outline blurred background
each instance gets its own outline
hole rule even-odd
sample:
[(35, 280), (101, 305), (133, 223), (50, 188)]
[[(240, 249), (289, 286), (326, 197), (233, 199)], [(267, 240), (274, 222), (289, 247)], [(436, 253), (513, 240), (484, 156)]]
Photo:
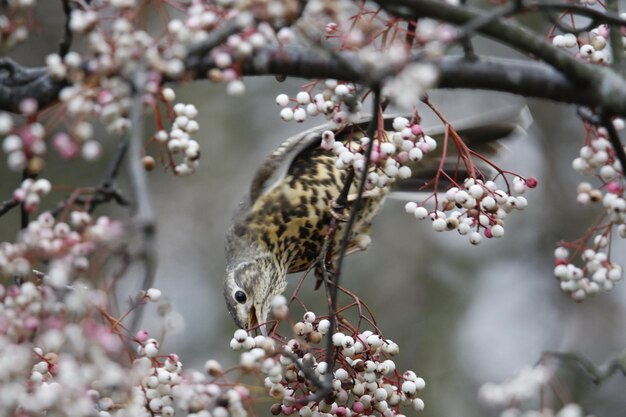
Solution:
[[(626, 347), (626, 284), (620, 282), (613, 291), (577, 304), (561, 291), (552, 273), (554, 246), (559, 240), (580, 238), (600, 212), (592, 207), (580, 208), (575, 202), (576, 186), (583, 178), (570, 168), (583, 140), (583, 128), (572, 107), (531, 100), (527, 101), (535, 120), (526, 139), (507, 142), (507, 151), (497, 159), (501, 167), (539, 179), (539, 187), (527, 193), (529, 208), (507, 217), (504, 239), (485, 240), (477, 248), (455, 233), (433, 233), (429, 222), (419, 222), (404, 212), (404, 202), (389, 200), (374, 224), (370, 249), (347, 258), (341, 283), (362, 298), (372, 309), (385, 336), (400, 344), (399, 369), (412, 369), (426, 380), (424, 416), (496, 416), (500, 410), (482, 405), (476, 393), (483, 383), (504, 381), (526, 366), (536, 363), (545, 350), (579, 353), (599, 365)], [(197, 136), (202, 148), (201, 167), (195, 175), (181, 179), (155, 169), (149, 176), (151, 194), (158, 221), (158, 271), (156, 283), (184, 319), (185, 327), (167, 336), (164, 351), (177, 351), (186, 367), (200, 367), (208, 357), (232, 364), (238, 356), (227, 347), (235, 327), (223, 303), (222, 286), (225, 265), (224, 242), (230, 218), (262, 159), (290, 135), (323, 122), (320, 117), (301, 124), (282, 122), (273, 98), (281, 92), (294, 97), (304, 80), (290, 79), (280, 84), (272, 78), (247, 78), (244, 98), (227, 97), (224, 86), (201, 82), (175, 87), (178, 101), (197, 105), (201, 130)], [(456, 90), (432, 92), (431, 99), (451, 121), (523, 101), (513, 96)], [(62, 162), (52, 156), (44, 174), (54, 185), (91, 186), (97, 184), (118, 140), (101, 135), (106, 151), (100, 163)], [(45, 24), (31, 41), (11, 55), (23, 65), (43, 65), (45, 54), (56, 49), (61, 22), (55, 20), (58, 5), (46, 2), (37, 9)], [(606, 384), (571, 396), (584, 404), (589, 412), (601, 416), (623, 416), (626, 406), (624, 377), (616, 376)], [(307, 279), (302, 294), (306, 304), (319, 314), (325, 312), (323, 291), (313, 292), (314, 279)], [(14, 241), (19, 222), (16, 212), (0, 218), (0, 241)], [(0, 164), (0, 199), (6, 199), (21, 179)], [(624, 242), (613, 240), (612, 259), (623, 264), (626, 260)], [(478, 44), (478, 51), (498, 55), (497, 45), (486, 41)], [(148, 309), (143, 327), (156, 331), (160, 328)], [(66, 195), (64, 188), (57, 186), (47, 201), (56, 202)], [(103, 206), (97, 213), (124, 216), (125, 210)], [(139, 288), (139, 274), (128, 278), (129, 288)], [(423, 116), (434, 120), (428, 110), (422, 109)], [(290, 279), (292, 287), (299, 277)]]

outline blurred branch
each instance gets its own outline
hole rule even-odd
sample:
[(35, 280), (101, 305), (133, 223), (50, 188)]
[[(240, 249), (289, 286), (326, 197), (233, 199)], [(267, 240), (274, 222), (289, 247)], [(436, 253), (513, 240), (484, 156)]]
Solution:
[(580, 82), (582, 86), (598, 80), (602, 73), (598, 68), (576, 59), (572, 54), (555, 47), (543, 37), (529, 31), (516, 23), (501, 18), (483, 21), (490, 15), (481, 10), (467, 6), (460, 6), (436, 0), (379, 0), (378, 3), (391, 14), (411, 19), (428, 17), (459, 26), (463, 26), (475, 22), (482, 23), (476, 28), (476, 32), (486, 36), (526, 54), (531, 54), (555, 68), (570, 80)]
[(583, 356), (577, 354), (548, 351), (543, 353), (539, 363), (543, 363), (548, 359), (557, 359), (575, 364), (580, 367), (591, 380), (595, 384), (599, 385), (613, 376), (618, 371), (620, 371), (626, 375), (626, 350), (608, 360), (604, 365), (597, 366)]
[(235, 18), (230, 20), (225, 24), (209, 33), (206, 39), (199, 43), (189, 48), (187, 61), (191, 64), (196, 60), (200, 59), (210, 51), (224, 42), (231, 36), (245, 28), (246, 23), (244, 18)]
[(88, 202), (87, 210), (91, 213), (94, 211), (99, 204), (106, 203), (114, 199), (118, 204), (126, 206), (130, 204), (115, 186), (117, 177), (121, 168), (121, 166), (129, 146), (129, 141), (128, 137), (121, 138), (121, 140), (114, 156), (109, 164), (106, 172), (98, 188), (96, 193)]
[(602, 124), (606, 129), (608, 133), (608, 138), (613, 148), (620, 163), (622, 174), (626, 168), (626, 153), (623, 146), (621, 142), (617, 131), (613, 123), (611, 116), (605, 113), (601, 114), (601, 120)]
[(20, 203), (14, 199), (10, 199), (3, 202), (0, 202), (0, 216), (4, 215), (12, 209), (18, 206)]
[[(611, 50), (611, 54), (613, 58), (613, 62), (611, 65), (617, 72), (623, 75), (625, 71), (624, 64), (624, 49), (623, 38), (620, 25), (613, 23), (609, 25), (609, 37)], [(608, 11), (615, 13), (618, 11), (618, 2), (615, 0), (607, 0), (606, 5)], [(622, 25), (626, 23), (625, 21)]]
[(38, 108), (42, 109), (57, 101), (60, 90), (66, 85), (65, 81), (51, 79), (46, 67), (28, 68), (24, 67), (18, 64), (10, 58), (5, 57), (0, 59), (0, 109), (3, 110), (18, 113), (20, 104), (25, 98), (32, 98), (36, 100), (38, 104)]
[[(143, 112), (143, 97), (142, 93), (147, 79), (147, 74), (143, 71), (139, 71), (134, 81), (134, 95), (131, 110), (131, 118), (132, 126), (130, 135), (128, 166), (130, 183), (133, 197), (133, 216), (129, 227), (138, 231), (140, 242), (137, 254), (144, 267), (144, 275), (142, 285), (142, 290), (146, 290), (153, 285), (156, 272), (157, 257), (155, 243), (156, 223), (148, 188), (148, 183), (145, 171), (141, 163), (142, 147), (144, 139)], [(141, 320), (143, 308), (137, 308), (133, 315), (130, 326), (131, 331), (135, 331)]]
[(64, 32), (59, 45), (59, 54), (62, 58), (69, 52), (72, 42), (73, 34), (70, 28), (70, 21), (71, 9), (70, 0), (62, 0), (62, 6), (65, 17)]

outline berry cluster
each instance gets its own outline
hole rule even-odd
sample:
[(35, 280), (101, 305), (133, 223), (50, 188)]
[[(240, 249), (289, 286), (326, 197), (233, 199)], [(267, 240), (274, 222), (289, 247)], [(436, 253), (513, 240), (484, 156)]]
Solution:
[(587, 415), (579, 405), (574, 403), (565, 404), (559, 411), (554, 410), (542, 405), (541, 411), (533, 410), (522, 411), (522, 405), (527, 403), (531, 400), (535, 399), (546, 389), (550, 387), (554, 374), (554, 370), (545, 365), (538, 365), (534, 367), (525, 367), (514, 377), (500, 384), (494, 383), (487, 383), (482, 386), (479, 391), (479, 397), (486, 403), (493, 406), (506, 407), (499, 416), (502, 417), (534, 417), (539, 416), (562, 417), (583, 417)]
[[(176, 175), (183, 176), (193, 174), (199, 165), (200, 153), (200, 148), (199, 143), (191, 138), (191, 135), (196, 133), (199, 129), (199, 124), (195, 119), (198, 114), (197, 108), (192, 104), (176, 103), (173, 107), (173, 112), (175, 117), (169, 132), (161, 130), (155, 133), (154, 140), (160, 143), (166, 144), (167, 148), (171, 155), (178, 155), (182, 156), (182, 161), (174, 165), (174, 171)], [(161, 95), (166, 102), (171, 103), (175, 98), (175, 94), (172, 89), (166, 88), (162, 90)]]
[(146, 408), (152, 413), (164, 417), (171, 417), (175, 414), (174, 401), (174, 388), (181, 383), (182, 364), (176, 354), (170, 354), (166, 356), (164, 360), (158, 357), (159, 353), (159, 344), (154, 338), (142, 339), (146, 332), (140, 332), (137, 338), (140, 344), (137, 349), (138, 359), (144, 363), (142, 367), (145, 371), (141, 379), (141, 390), (144, 396), (143, 402), (146, 404)]
[(598, 27), (582, 34), (578, 37), (572, 33), (568, 33), (561, 35), (557, 35), (552, 38), (553, 45), (557, 47), (566, 49), (577, 48), (576, 57), (587, 61), (591, 63), (601, 65), (610, 63), (611, 59), (611, 55), (607, 46), (608, 42), (609, 32), (607, 25), (602, 25)]
[[(410, 124), (407, 118), (398, 117), (393, 120), (394, 133), (386, 132), (382, 140), (374, 139), (370, 160), (371, 166), (367, 178), (366, 189), (383, 188), (391, 184), (397, 179), (409, 178), (412, 173), (411, 164), (422, 160), (425, 154), (434, 151), (437, 147), (437, 142), (431, 137), (424, 134), (422, 128), (419, 124)], [(335, 140), (335, 134), (331, 129), (322, 133), (321, 148), (328, 150), (332, 150), (337, 157), (335, 165), (340, 169), (354, 168), (357, 173), (363, 172), (365, 165), (365, 151), (371, 139), (358, 132), (352, 135), (349, 141), (344, 142)]]
[(23, 205), (25, 211), (29, 213), (36, 211), (39, 206), (40, 199), (51, 191), (51, 183), (46, 179), (38, 179), (36, 180), (28, 178), (23, 181), (19, 188), (14, 191), (13, 195), (13, 199), (17, 202)]
[[(421, 220), (431, 218), (433, 230), (439, 232), (456, 230), (462, 235), (468, 235), (470, 242), (475, 245), (480, 244), (482, 237), (493, 238), (503, 237), (504, 231), (504, 219), (511, 211), (524, 209), (528, 204), (526, 198), (521, 195), (529, 188), (537, 187), (537, 180), (531, 177), (527, 178), (512, 175), (512, 185), (507, 184), (507, 190), (500, 189), (495, 181), (485, 181), (475, 177), (467, 177), (460, 186), (453, 184), (446, 192), (444, 197), (440, 198), (435, 194), (436, 208), (429, 211), (424, 205), (428, 199), (421, 204), (410, 202), (405, 205), (406, 212)], [(385, 132), (383, 140), (375, 139), (370, 157), (371, 165), (367, 178), (366, 189), (385, 188), (397, 180), (412, 177), (412, 167), (439, 146), (436, 140), (425, 134), (420, 124), (411, 122), (403, 117), (398, 117), (393, 120), (393, 132)], [(335, 139), (335, 134), (331, 129), (322, 133), (321, 147), (326, 150), (333, 151), (337, 157), (336, 166), (340, 169), (351, 167), (358, 173), (362, 172), (365, 166), (365, 150), (371, 139), (358, 132), (352, 135), (349, 141), (342, 142)], [(432, 181), (436, 188), (439, 176), (444, 175), (451, 180), (454, 176), (440, 171)], [(458, 146), (465, 146), (462, 142), (454, 143)], [(508, 174), (501, 172), (502, 177)]]
[(503, 411), (500, 415), (500, 417), (536, 417), (540, 416), (559, 417), (594, 417), (593, 415), (589, 415), (583, 411), (582, 407), (575, 403), (570, 403), (564, 405), (561, 409), (555, 412), (555, 411), (548, 408), (543, 408), (540, 410), (531, 410), (523, 411), (517, 408), (509, 408)]
[(595, 294), (601, 290), (608, 291), (612, 290), (616, 282), (623, 278), (623, 267), (610, 261), (607, 254), (608, 238), (602, 235), (597, 235), (593, 242), (598, 251), (590, 248), (584, 250), (581, 257), (585, 264), (582, 268), (568, 261), (570, 254), (568, 249), (562, 246), (558, 247), (555, 251), (555, 263), (554, 274), (560, 281), (561, 289), (571, 295), (573, 299), (580, 301), (584, 300), (587, 296)]
[(62, 288), (69, 283), (70, 278), (87, 270), (90, 264), (89, 256), (121, 235), (122, 231), (121, 223), (104, 216), (94, 220), (88, 213), (75, 211), (70, 214), (70, 223), (58, 221), (48, 212), (43, 213), (35, 220), (30, 222), (26, 228), (21, 232), (16, 243), (3, 242), (0, 246), (0, 276), (7, 277), (29, 277), (36, 262), (50, 261), (44, 280), (55, 288)]
[[(575, 300), (580, 301), (600, 291), (610, 291), (623, 276), (623, 267), (610, 260), (610, 246), (614, 229), (621, 238), (626, 238), (626, 200), (624, 196), (625, 181), (623, 171), (615, 152), (607, 138), (607, 133), (604, 128), (588, 129), (588, 136), (585, 144), (580, 150), (580, 154), (572, 163), (574, 170), (586, 176), (594, 176), (600, 180), (600, 185), (596, 189), (590, 182), (580, 182), (577, 188), (577, 201), (580, 205), (601, 204), (605, 214), (595, 226), (591, 228), (584, 237), (574, 242), (562, 242), (555, 252), (555, 263), (554, 274), (560, 281), (561, 289), (570, 294)], [(622, 130), (624, 126), (622, 119), (617, 119), (613, 121), (617, 130)], [(582, 262), (581, 267), (575, 263), (578, 257)]]
[[(460, 235), (467, 235), (471, 244), (480, 245), (483, 236), (487, 238), (501, 238), (504, 234), (504, 218), (514, 210), (523, 210), (527, 205), (527, 199), (520, 195), (514, 196), (499, 188), (494, 181), (484, 181), (480, 179), (467, 178), (460, 187), (452, 187), (448, 189), (444, 198), (438, 200), (439, 210), (428, 211), (425, 207), (414, 202), (407, 203), (405, 207), (407, 213), (413, 214), (418, 220), (431, 219), (433, 230), (440, 232), (456, 230)], [(538, 184), (534, 178), (528, 178), (514, 177), (514, 184), (513, 191), (523, 192), (527, 188), (533, 188)]]
[[(236, 331), (231, 342), (231, 348), (242, 351), (240, 367), (249, 372), (261, 372), (264, 376), (264, 382), (270, 396), (278, 401), (270, 408), (274, 415), (298, 415), (302, 417), (309, 417), (323, 413), (339, 417), (374, 415), (385, 416), (400, 415), (400, 406), (407, 405), (418, 411), (425, 407), (417, 392), (425, 388), (425, 382), (412, 371), (399, 373), (391, 357), (399, 353), (398, 345), (390, 340), (385, 340), (378, 332), (366, 331), (360, 332), (347, 327), (330, 336), (337, 356), (332, 369), (325, 360), (325, 349), (318, 346), (329, 332), (330, 322), (325, 318), (319, 318), (310, 310), (303, 315), (303, 319), (292, 326), (295, 337), (287, 340), (274, 335), (274, 339), (263, 336), (252, 337), (243, 330)], [(273, 310), (282, 313), (286, 312), (284, 297), (280, 296), (273, 303)], [(314, 398), (315, 393), (326, 383), (330, 383), (330, 392), (323, 398)]]
[(348, 83), (340, 83), (335, 80), (329, 79), (319, 84), (322, 88), (320, 92), (314, 93), (317, 83), (307, 86), (296, 95), (295, 99), (291, 99), (285, 94), (279, 94), (276, 98), (276, 103), (281, 107), (280, 116), (284, 121), (290, 121), (303, 122), (308, 117), (314, 117), (323, 114), (328, 121), (330, 129), (334, 130), (344, 126), (349, 123), (358, 121), (362, 104), (355, 91), (355, 85)]
[(12, 48), (27, 39), (29, 35), (29, 30), (32, 26), (33, 12), (37, 0), (9, 0), (3, 6), (3, 12), (0, 18), (0, 46), (3, 48)]
[(545, 386), (553, 375), (551, 369), (543, 365), (539, 365), (534, 367), (526, 367), (521, 370), (512, 378), (500, 384), (490, 382), (482, 385), (479, 391), (479, 397), (487, 404), (499, 406), (506, 406), (514, 402), (522, 402), (529, 399), (534, 398), (543, 386)]
[[(45, 133), (45, 127), (40, 123), (36, 122), (28, 123), (14, 130), (12, 118), (6, 114), (0, 115), (0, 135), (6, 135), (2, 142), (2, 146), (3, 150), (7, 156), (7, 165), (11, 171), (18, 172), (28, 168), (30, 172), (37, 173), (43, 168), (43, 158), (46, 152)], [(27, 116), (29, 111), (36, 112), (36, 104), (33, 100), (25, 99), (21, 106)]]
[(4, 416), (31, 415), (46, 415), (82, 417), (92, 416), (114, 401), (121, 403), (125, 402), (130, 391), (128, 383), (132, 379), (115, 359), (122, 356), (125, 347), (117, 335), (95, 318), (107, 299), (104, 294), (87, 287), (84, 283), (77, 283), (71, 290), (60, 292), (46, 285), (38, 286), (31, 282), (25, 282), (20, 286), (0, 287), (0, 395), (3, 399), (0, 403), (0, 414)]

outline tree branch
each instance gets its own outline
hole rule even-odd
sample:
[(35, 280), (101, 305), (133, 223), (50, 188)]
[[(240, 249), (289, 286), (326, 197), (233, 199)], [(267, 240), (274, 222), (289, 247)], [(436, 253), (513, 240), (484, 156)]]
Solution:
[[(130, 135), (128, 166), (130, 183), (133, 197), (133, 216), (131, 220), (130, 228), (139, 231), (139, 243), (138, 256), (144, 267), (144, 276), (141, 289), (146, 290), (152, 286), (156, 274), (157, 254), (155, 245), (156, 223), (148, 188), (148, 183), (145, 171), (141, 163), (142, 149), (144, 138), (143, 102), (142, 93), (147, 77), (145, 71), (139, 71), (134, 82), (134, 93), (131, 114), (132, 127)], [(135, 331), (141, 320), (143, 309), (137, 307), (131, 321), (130, 330)]]
[(64, 31), (63, 35), (59, 44), (59, 54), (62, 58), (69, 52), (72, 42), (73, 37), (73, 33), (70, 28), (70, 21), (71, 9), (70, 0), (62, 0), (62, 6), (65, 17)]
[(527, 30), (516, 24), (503, 19), (498, 19), (497, 13), (491, 21), (482, 22), (482, 18), (490, 14), (475, 8), (458, 6), (436, 0), (379, 0), (378, 3), (392, 14), (399, 15), (404, 18), (428, 17), (459, 26), (478, 21), (482, 23), (475, 31), (526, 54), (530, 54), (542, 60), (561, 72), (569, 79), (584, 83), (591, 83), (598, 78), (598, 68), (576, 59), (573, 55), (552, 45), (543, 38)]
[(18, 64), (10, 58), (0, 58), (0, 109), (15, 113), (19, 113), (19, 106), (22, 101), (27, 98), (32, 98), (37, 101), (39, 109), (43, 109), (57, 101), (60, 90), (66, 85), (65, 81), (51, 79), (46, 67), (28, 68), (24, 67)]

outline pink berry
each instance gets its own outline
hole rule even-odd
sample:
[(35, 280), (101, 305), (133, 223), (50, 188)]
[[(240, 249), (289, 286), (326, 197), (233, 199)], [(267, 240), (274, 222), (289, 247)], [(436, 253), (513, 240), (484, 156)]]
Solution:
[(135, 335), (135, 337), (138, 342), (143, 344), (148, 338), (148, 332), (145, 330), (139, 330)]
[(423, 131), (422, 127), (418, 124), (413, 124), (415, 125), (411, 126), (411, 133), (415, 136), (419, 136), (423, 135)]
[(615, 194), (619, 194), (621, 190), (621, 189), (620, 185), (616, 182), (614, 181), (612, 181), (607, 184), (607, 190), (611, 193)]
[(534, 177), (527, 177), (525, 181), (528, 188), (535, 188), (538, 184), (538, 180)]
[(362, 413), (365, 411), (365, 407), (363, 403), (359, 402), (355, 402), (352, 406), (352, 410), (356, 413)]

